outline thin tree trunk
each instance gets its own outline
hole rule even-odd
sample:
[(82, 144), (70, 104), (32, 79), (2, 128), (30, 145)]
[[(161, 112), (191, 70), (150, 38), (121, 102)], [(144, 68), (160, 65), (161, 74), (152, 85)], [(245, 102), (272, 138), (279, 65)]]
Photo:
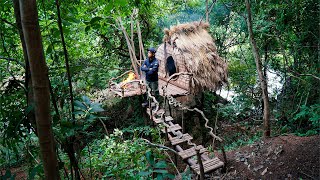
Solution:
[[(60, 9), (60, 5), (59, 0), (55, 0), (57, 10), (58, 20), (58, 25), (59, 29), (65, 57), (67, 74), (69, 86), (70, 96), (71, 107), (71, 111), (72, 115), (73, 123), (75, 123), (74, 107), (73, 92), (72, 93), (73, 90), (71, 78), (70, 69), (69, 65), (68, 52), (66, 46), (62, 24)], [(75, 179), (80, 179), (80, 171), (78, 166), (78, 162), (75, 155), (75, 150), (73, 145), (75, 140), (75, 137), (73, 136), (68, 139), (66, 143), (66, 146), (69, 148), (66, 148), (67, 153), (69, 157), (71, 164), (71, 166), (73, 167), (75, 175)], [(72, 173), (71, 178), (72, 180), (73, 178), (73, 173)], [(72, 170), (72, 168), (71, 167), (71, 172)]]
[(208, 1), (210, 0), (206, 0), (206, 22), (209, 23), (209, 2)]
[(269, 101), (267, 87), (267, 83), (265, 78), (263, 75), (262, 67), (261, 63), (261, 59), (259, 55), (258, 49), (255, 41), (252, 28), (251, 9), (250, 4), (248, 0), (245, 0), (247, 12), (248, 12), (247, 23), (250, 39), (251, 44), (252, 46), (252, 50), (254, 57), (260, 81), (260, 85), (262, 90), (262, 96), (264, 104), (264, 110), (263, 108), (264, 116), (263, 114), (264, 130), (264, 137), (270, 137), (270, 118)]
[(62, 42), (64, 53), (66, 64), (67, 75), (68, 79), (69, 87), (70, 96), (71, 106), (71, 110), (73, 121), (75, 118), (74, 111), (73, 94), (72, 90), (73, 92), (71, 77), (70, 71), (69, 64), (68, 54), (65, 41), (64, 36), (62, 25), (61, 17), (60, 8), (59, 0), (55, 0), (56, 4), (58, 19), (58, 24), (60, 32), (60, 34)]
[[(21, 21), (21, 16), (20, 11), (19, 0), (13, 0), (15, 19), (16, 17), (16, 24), (19, 34), (23, 50), (23, 54), (25, 62), (25, 85), (26, 93), (27, 107), (29, 107), (33, 106), (34, 102), (33, 92), (32, 85), (32, 81), (31, 76), (29, 63), (27, 51), (22, 28)], [(35, 130), (36, 135), (37, 133), (36, 122), (35, 118), (34, 109), (25, 113), (28, 113), (26, 115), (28, 122), (30, 122), (32, 126)]]
[(22, 27), (27, 49), (31, 72), (32, 79), (33, 79), (32, 83), (34, 88), (35, 114), (37, 126), (40, 148), (41, 153), (43, 162), (44, 171), (46, 179), (53, 179), (51, 180), (59, 179), (59, 171), (58, 167), (57, 158), (54, 146), (54, 139), (51, 125), (50, 104), (49, 84), (48, 79), (48, 68), (47, 68), (44, 56), (42, 41), (38, 19), (38, 14), (36, 2), (35, 0), (20, 0), (20, 7)]

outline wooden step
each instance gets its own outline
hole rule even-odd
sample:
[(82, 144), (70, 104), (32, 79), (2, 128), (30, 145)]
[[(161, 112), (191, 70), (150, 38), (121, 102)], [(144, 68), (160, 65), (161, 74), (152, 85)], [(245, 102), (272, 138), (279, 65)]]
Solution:
[[(183, 128), (178, 124), (174, 124), (174, 125), (167, 127), (167, 131), (168, 133), (174, 131), (180, 130)], [(164, 133), (166, 132), (164, 127), (161, 131)]]
[[(156, 113), (153, 109), (152, 112), (152, 114), (153, 116), (158, 115), (162, 115), (160, 114), (164, 113), (164, 109), (159, 109)], [(146, 108), (148, 109), (146, 111), (149, 116), (150, 116), (150, 108)]]
[[(203, 161), (204, 173), (207, 173), (211, 171), (215, 170), (222, 167), (223, 165), (224, 167), (224, 162), (223, 162), (218, 158), (217, 157), (212, 159), (211, 159), (204, 162)], [(191, 166), (191, 170), (192, 169), (198, 174), (200, 174), (200, 167), (197, 163), (196, 165)]]
[(170, 116), (165, 116), (165, 120), (168, 121), (172, 121), (174, 119)]
[[(153, 118), (153, 121), (157, 124), (165, 122), (162, 120), (164, 119), (159, 118)], [(166, 116), (165, 119), (166, 122), (172, 121), (174, 119), (170, 116)]]
[(192, 137), (188, 134), (184, 134), (180, 137), (174, 137), (169, 139), (172, 145), (176, 145), (180, 144), (184, 142), (188, 142), (186, 141), (191, 140), (194, 138)]
[[(183, 151), (182, 151), (178, 153), (181, 157), (183, 160), (184, 160), (196, 155), (196, 151), (194, 147), (191, 148)], [(196, 147), (200, 149), (200, 154), (201, 154), (208, 151), (208, 150), (201, 145), (200, 145)]]

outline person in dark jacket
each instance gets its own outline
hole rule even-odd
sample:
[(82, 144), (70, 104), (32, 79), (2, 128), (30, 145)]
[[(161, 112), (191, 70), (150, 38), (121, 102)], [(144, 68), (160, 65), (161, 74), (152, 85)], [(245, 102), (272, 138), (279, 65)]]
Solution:
[[(147, 86), (151, 89), (151, 94), (156, 97), (157, 100), (159, 100), (159, 96), (158, 81), (158, 73), (159, 63), (155, 56), (156, 51), (155, 48), (149, 48), (148, 51), (148, 57), (144, 62), (141, 67), (141, 71), (144, 71), (146, 75), (146, 82)], [(141, 105), (146, 106), (148, 105), (146, 96), (145, 98), (145, 102)]]

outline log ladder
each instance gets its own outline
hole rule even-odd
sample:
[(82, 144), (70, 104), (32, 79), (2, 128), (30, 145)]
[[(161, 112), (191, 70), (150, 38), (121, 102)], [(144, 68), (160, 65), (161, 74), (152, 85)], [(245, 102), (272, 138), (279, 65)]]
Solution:
[[(149, 102), (149, 108), (146, 108), (146, 111), (149, 117), (153, 122), (153, 124), (160, 125), (158, 126), (164, 125), (164, 127), (161, 131), (165, 134), (166, 140), (170, 142), (172, 146), (178, 153), (182, 160), (187, 163), (190, 167), (196, 174), (200, 175), (200, 179), (204, 179), (204, 174), (211, 172), (220, 168), (224, 167), (225, 163), (221, 161), (218, 157), (210, 158), (207, 154), (208, 150), (201, 145), (195, 146), (188, 149), (184, 149), (181, 147), (186, 147), (184, 146), (194, 138), (187, 133), (184, 133), (184, 129), (179, 124), (175, 124), (173, 119), (170, 115), (166, 115), (165, 109), (160, 109), (156, 112), (150, 108), (153, 103)], [(175, 162), (177, 159), (175, 154)]]

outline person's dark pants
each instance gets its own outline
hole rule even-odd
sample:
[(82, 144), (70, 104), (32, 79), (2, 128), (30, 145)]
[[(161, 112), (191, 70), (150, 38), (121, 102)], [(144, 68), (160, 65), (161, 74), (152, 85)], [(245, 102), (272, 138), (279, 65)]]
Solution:
[[(161, 103), (159, 102), (160, 98), (158, 85), (158, 81), (151, 82), (147, 81), (146, 82), (147, 86), (151, 89), (151, 95), (155, 97), (158, 102)], [(144, 96), (144, 102), (148, 102), (147, 101), (149, 98), (147, 94), (147, 91), (146, 94)]]

